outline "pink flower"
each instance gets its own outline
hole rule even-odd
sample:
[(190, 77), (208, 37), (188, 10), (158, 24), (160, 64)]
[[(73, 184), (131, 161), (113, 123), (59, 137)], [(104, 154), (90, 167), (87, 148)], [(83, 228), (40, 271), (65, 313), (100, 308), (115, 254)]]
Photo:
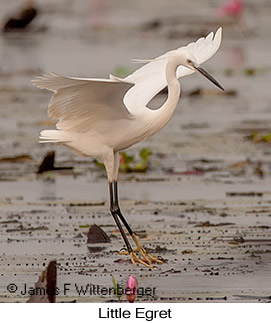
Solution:
[(133, 275), (130, 275), (126, 283), (126, 300), (127, 298), (128, 302), (133, 303), (135, 301), (136, 295), (137, 286), (137, 282), (136, 278), (133, 277)]
[(242, 12), (243, 8), (242, 0), (232, 0), (227, 3), (219, 9), (219, 14), (222, 16), (240, 16)]

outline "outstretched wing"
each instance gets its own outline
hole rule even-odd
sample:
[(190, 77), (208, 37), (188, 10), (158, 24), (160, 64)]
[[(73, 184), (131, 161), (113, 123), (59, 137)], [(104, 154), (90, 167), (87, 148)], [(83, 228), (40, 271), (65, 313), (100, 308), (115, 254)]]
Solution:
[[(220, 47), (222, 34), (222, 28), (220, 27), (215, 34), (212, 32), (206, 37), (201, 38), (196, 41), (172, 51), (166, 53), (158, 57), (149, 63), (143, 66), (122, 80), (125, 82), (130, 82), (135, 84), (135, 86), (129, 90), (125, 96), (124, 101), (126, 106), (141, 107), (146, 106), (151, 99), (165, 87), (167, 86), (165, 71), (168, 60), (166, 59), (172, 54), (184, 49), (188, 50), (197, 60), (197, 64), (202, 64), (215, 54), (219, 47)], [(177, 79), (195, 72), (183, 66), (179, 66), (177, 72)]]
[(42, 89), (46, 89), (55, 92), (48, 106), (48, 114), (50, 118), (58, 119), (57, 128), (63, 130), (68, 130), (84, 132), (90, 129), (94, 123), (97, 125), (105, 120), (123, 119), (127, 119), (132, 117), (122, 101), (125, 94), (134, 84), (125, 82), (121, 82), (105, 79), (95, 79), (73, 78), (66, 77), (51, 73), (37, 78), (31, 82), (36, 86)]

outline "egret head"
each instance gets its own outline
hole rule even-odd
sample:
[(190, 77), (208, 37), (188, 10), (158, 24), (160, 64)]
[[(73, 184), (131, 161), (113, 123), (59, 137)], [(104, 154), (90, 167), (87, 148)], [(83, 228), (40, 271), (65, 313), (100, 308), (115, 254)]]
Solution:
[(211, 75), (202, 67), (198, 64), (196, 59), (187, 51), (182, 51), (179, 53), (180, 61), (180, 65), (182, 65), (196, 72), (198, 72), (205, 77), (219, 88), (224, 91), (224, 89), (215, 78)]

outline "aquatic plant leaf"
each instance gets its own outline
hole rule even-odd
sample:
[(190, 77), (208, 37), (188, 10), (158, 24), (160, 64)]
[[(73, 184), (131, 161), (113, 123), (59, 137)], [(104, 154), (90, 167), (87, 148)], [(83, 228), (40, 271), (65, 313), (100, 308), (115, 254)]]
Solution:
[(98, 225), (94, 224), (89, 229), (89, 230), (87, 234), (87, 244), (90, 243), (106, 243), (110, 242), (110, 238), (109, 237)]
[(37, 172), (37, 174), (40, 174), (44, 172), (53, 170), (55, 169), (54, 165), (55, 157), (55, 152), (53, 151), (49, 151), (51, 152), (48, 152), (42, 161)]
[(151, 154), (150, 150), (146, 148), (144, 148), (140, 151), (140, 155), (141, 159), (147, 162), (148, 161)]
[(55, 303), (56, 299), (56, 295), (57, 289), (56, 285), (57, 281), (57, 272), (56, 261), (51, 261), (47, 267), (45, 271), (44, 270), (36, 283), (35, 282), (35, 287), (28, 292), (32, 294), (28, 300), (27, 303)]
[(112, 276), (112, 281), (115, 292), (116, 295), (120, 303), (121, 296), (118, 292), (118, 286), (115, 279), (113, 275)]
[(127, 76), (131, 73), (131, 70), (128, 68), (124, 66), (117, 66), (114, 70), (112, 74), (115, 76), (122, 78), (123, 78)]
[(104, 170), (105, 168), (104, 164), (99, 162), (99, 161), (96, 160), (94, 161), (95, 165)]
[(67, 170), (71, 170), (74, 168), (72, 167), (56, 167), (54, 166), (55, 158), (55, 152), (53, 151), (51, 151), (47, 153), (41, 163), (38, 169), (37, 174), (41, 174), (48, 171), (52, 171)]
[(122, 152), (120, 154), (122, 158), (124, 163), (128, 164), (134, 161), (134, 157), (135, 156), (131, 155), (126, 154), (128, 153)]
[(268, 134), (261, 136), (261, 138), (260, 138), (262, 142), (270, 142), (271, 140), (271, 134)]
[(124, 152), (120, 152), (120, 165), (119, 170), (124, 173), (127, 173), (132, 171), (132, 169), (130, 165), (134, 160), (134, 156), (132, 155), (128, 155), (128, 154)]
[(145, 172), (147, 169), (147, 162), (143, 161), (139, 161), (139, 163), (138, 161), (134, 167), (133, 167), (132, 171), (137, 172)]

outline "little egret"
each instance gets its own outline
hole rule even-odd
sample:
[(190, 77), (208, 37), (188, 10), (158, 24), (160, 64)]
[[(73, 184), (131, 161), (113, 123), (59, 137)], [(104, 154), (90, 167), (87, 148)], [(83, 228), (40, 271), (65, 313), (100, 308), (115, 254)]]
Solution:
[[(223, 90), (222, 86), (208, 73), (199, 65), (206, 61), (215, 54), (221, 43), (222, 30), (220, 27), (215, 34), (211, 33), (205, 38), (201, 38), (196, 41), (151, 60), (136, 60), (140, 62), (149, 62), (124, 79), (112, 76), (108, 79), (81, 78), (65, 77), (53, 73), (39, 77), (32, 81), (34, 85), (42, 89), (48, 89), (54, 93), (48, 108), (48, 116), (58, 120), (56, 126), (57, 130), (43, 130), (40, 134), (40, 142), (53, 143), (61, 143), (67, 146), (74, 152), (82, 156), (92, 156), (104, 164), (108, 178), (110, 198), (110, 211), (127, 247), (127, 251), (119, 253), (129, 255), (133, 264), (140, 263), (149, 267), (154, 263), (162, 263), (163, 260), (148, 254), (127, 222), (120, 209), (118, 199), (118, 188), (119, 152), (153, 135), (164, 127), (171, 118), (179, 100), (181, 90), (178, 78), (197, 72), (203, 75), (218, 87)], [(166, 86), (168, 87), (168, 97), (165, 103), (157, 110), (150, 110), (147, 105), (156, 94)], [(132, 248), (123, 228), (123, 223), (137, 248)]]

